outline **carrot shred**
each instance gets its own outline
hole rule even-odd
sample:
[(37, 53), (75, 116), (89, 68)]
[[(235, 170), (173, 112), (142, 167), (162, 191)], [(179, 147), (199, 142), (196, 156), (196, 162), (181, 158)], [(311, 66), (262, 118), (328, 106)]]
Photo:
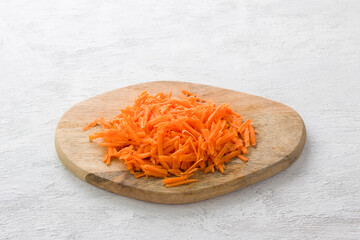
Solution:
[(249, 128), (245, 128), (243, 135), (244, 133), (244, 137), (245, 147), (249, 147), (250, 145), (250, 141)]
[(248, 158), (246, 158), (246, 157), (242, 155), (238, 155), (237, 157), (245, 162), (249, 161), (248, 160)]
[(145, 176), (145, 173), (143, 172), (134, 172), (133, 175), (137, 178), (139, 178)]
[(166, 183), (166, 187), (172, 187), (181, 185), (190, 183), (198, 181), (198, 179), (188, 179), (186, 180), (185, 180), (173, 183), (167, 184)]
[(86, 130), (91, 128), (97, 125), (98, 124), (96, 120), (92, 122), (82, 128), (82, 130)]
[(235, 157), (247, 162), (248, 147), (256, 145), (256, 133), (251, 118), (243, 121), (243, 117), (232, 110), (228, 104), (222, 104), (217, 107), (213, 102), (204, 100), (186, 90), (182, 90), (182, 96), (178, 99), (171, 98), (172, 92), (165, 94), (161, 92), (155, 95), (151, 95), (146, 91), (142, 92), (135, 100), (134, 105), (125, 107), (115, 118), (106, 121), (103, 117), (96, 119), (81, 129), (86, 130), (99, 125), (101, 130), (88, 136), (90, 141), (95, 141), (99, 145), (107, 148), (102, 161), (108, 165), (114, 160), (121, 159), (131, 174), (138, 178), (145, 176), (162, 178), (166, 187), (173, 187), (198, 181), (198, 179), (190, 179), (197, 171), (201, 170), (205, 173), (219, 171), (224, 174), (226, 163)]
[(170, 178), (166, 178), (162, 181), (164, 182), (162, 183), (169, 184), (185, 180), (187, 179), (187, 176), (182, 176), (178, 177)]
[(255, 131), (252, 124), (251, 126), (250, 124), (249, 128), (250, 140), (250, 142), (252, 146), (256, 146), (256, 140)]
[(182, 170), (176, 169), (169, 169), (168, 172), (176, 176), (180, 177), (182, 172), (180, 171)]

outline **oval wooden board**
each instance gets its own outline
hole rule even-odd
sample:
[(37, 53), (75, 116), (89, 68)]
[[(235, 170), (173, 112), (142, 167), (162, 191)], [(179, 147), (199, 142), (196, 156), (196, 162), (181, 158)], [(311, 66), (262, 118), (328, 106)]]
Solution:
[[(210, 86), (180, 82), (163, 81), (139, 84), (119, 89), (96, 96), (75, 105), (63, 115), (56, 129), (55, 143), (57, 152), (62, 163), (75, 175), (81, 179), (97, 187), (125, 196), (151, 202), (173, 204), (188, 203), (203, 200), (231, 192), (267, 178), (286, 168), (298, 158), (304, 146), (306, 137), (305, 126), (299, 114), (289, 107), (280, 103), (259, 97), (239, 92)], [(138, 94), (146, 89), (151, 94), (173, 91), (173, 96), (177, 96), (182, 89), (189, 90), (204, 99), (213, 100), (216, 104), (229, 103), (232, 108), (246, 118), (254, 119), (254, 126), (258, 132), (257, 139), (258, 145), (254, 148), (249, 148), (249, 162), (245, 163), (239, 159), (234, 159), (226, 165), (224, 175), (219, 172), (205, 174), (198, 172), (195, 176), (199, 181), (195, 183), (178, 187), (166, 188), (160, 179), (151, 177), (147, 179), (143, 178), (137, 179), (128, 172), (124, 164), (119, 161), (113, 161), (109, 167), (101, 161), (106, 149), (88, 141), (88, 135), (101, 129), (97, 127), (84, 132), (80, 128), (101, 115), (106, 119), (110, 119), (117, 115), (120, 109), (132, 103)]]

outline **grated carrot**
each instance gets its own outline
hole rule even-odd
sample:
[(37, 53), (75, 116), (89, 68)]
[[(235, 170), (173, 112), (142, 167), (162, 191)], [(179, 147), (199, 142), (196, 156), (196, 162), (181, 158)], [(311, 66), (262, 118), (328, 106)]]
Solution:
[(242, 155), (238, 155), (237, 157), (245, 162), (249, 161), (248, 160), (248, 158), (246, 158), (246, 157)]
[(173, 187), (198, 181), (198, 179), (189, 179), (196, 171), (201, 170), (205, 173), (219, 170), (222, 174), (225, 170), (225, 164), (235, 157), (247, 162), (248, 158), (244, 156), (248, 153), (248, 147), (257, 145), (252, 119), (248, 119), (243, 122), (243, 117), (231, 109), (227, 103), (216, 106), (213, 102), (202, 100), (194, 94), (183, 89), (179, 99), (171, 98), (172, 93), (166, 94), (160, 92), (153, 96), (146, 91), (142, 92), (135, 101), (134, 105), (120, 110), (120, 114), (111, 120), (105, 121), (102, 116), (82, 128), (84, 130), (100, 125), (102, 130), (89, 135), (89, 141), (96, 141), (100, 146), (107, 147), (103, 160), (108, 165), (115, 159), (120, 159), (124, 162), (128, 169), (136, 178), (152, 176), (162, 178), (166, 187)]

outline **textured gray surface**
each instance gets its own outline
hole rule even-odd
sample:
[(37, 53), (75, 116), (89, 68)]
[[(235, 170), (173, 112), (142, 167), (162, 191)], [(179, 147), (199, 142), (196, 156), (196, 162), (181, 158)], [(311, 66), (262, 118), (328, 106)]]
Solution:
[[(0, 131), (0, 239), (204, 239), (360, 239), (360, 234), (360, 55), (360, 1), (333, 1), (144, 1), (14, 1), (0, 1), (0, 92), (1, 96)], [(220, 86), (262, 96), (285, 103), (297, 110), (304, 119), (308, 133), (307, 143), (301, 157), (288, 169), (269, 179), (233, 193), (213, 199), (191, 204), (174, 206), (147, 203), (119, 196), (88, 185), (72, 175), (59, 162), (54, 147), (54, 133), (57, 123), (63, 112), (79, 101), (103, 92), (135, 83), (154, 80), (179, 80)]]

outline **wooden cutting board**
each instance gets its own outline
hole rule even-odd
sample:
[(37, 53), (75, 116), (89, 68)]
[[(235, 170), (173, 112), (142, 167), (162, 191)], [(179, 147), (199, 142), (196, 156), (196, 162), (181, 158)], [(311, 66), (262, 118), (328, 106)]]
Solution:
[[(277, 173), (286, 168), (298, 158), (302, 151), (306, 137), (305, 126), (299, 114), (289, 107), (280, 103), (259, 97), (235, 91), (204, 85), (181, 82), (162, 81), (139, 84), (119, 89), (96, 96), (76, 104), (63, 115), (56, 129), (55, 143), (57, 152), (62, 163), (75, 175), (86, 182), (103, 189), (125, 196), (151, 202), (173, 204), (188, 203), (207, 199), (228, 193), (265, 179)], [(101, 161), (106, 149), (88, 141), (88, 135), (101, 129), (96, 127), (84, 132), (80, 128), (101, 115), (106, 119), (110, 119), (117, 115), (120, 109), (132, 103), (137, 95), (144, 90), (148, 90), (150, 94), (173, 91), (173, 96), (177, 96), (182, 89), (192, 92), (201, 98), (215, 101), (216, 104), (227, 103), (237, 112), (243, 115), (245, 119), (250, 118), (254, 120), (254, 126), (258, 132), (257, 139), (258, 145), (254, 148), (249, 148), (249, 162), (245, 163), (239, 159), (234, 159), (226, 165), (224, 175), (219, 172), (205, 174), (198, 171), (193, 177), (200, 180), (196, 183), (169, 188), (165, 187), (160, 179), (151, 177), (137, 179), (129, 173), (122, 161), (113, 161), (109, 167)]]

